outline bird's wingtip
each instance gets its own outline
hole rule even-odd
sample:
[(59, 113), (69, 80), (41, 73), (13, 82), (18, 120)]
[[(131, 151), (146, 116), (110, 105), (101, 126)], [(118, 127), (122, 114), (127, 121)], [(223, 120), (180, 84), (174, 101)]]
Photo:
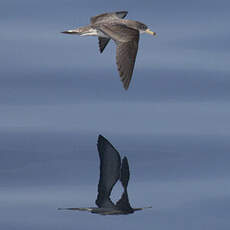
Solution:
[(120, 10), (122, 11), (117, 11), (116, 14), (122, 14), (122, 18), (124, 18), (128, 13), (128, 11), (124, 10)]
[(121, 78), (121, 80), (123, 83), (123, 87), (125, 90), (126, 92), (128, 90), (129, 86), (129, 84), (125, 83)]
[(124, 155), (123, 160), (127, 161), (127, 157), (125, 156)]
[(97, 144), (100, 145), (101, 144), (106, 140), (104, 136), (100, 134), (99, 133), (98, 138)]
[(98, 139), (104, 138), (100, 133), (98, 136)]

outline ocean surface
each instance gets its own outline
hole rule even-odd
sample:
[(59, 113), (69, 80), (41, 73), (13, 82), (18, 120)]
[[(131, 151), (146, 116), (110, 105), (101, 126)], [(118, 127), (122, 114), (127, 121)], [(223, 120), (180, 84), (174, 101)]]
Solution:
[[(0, 149), (0, 199), (1, 207), (0, 224), (2, 229), (84, 229), (101, 228), (118, 229), (116, 228), (138, 229), (148, 226), (155, 229), (229, 229), (230, 193), (230, 171), (229, 164), (230, 158), (229, 151), (230, 147), (229, 136), (201, 135), (108, 135), (107, 137), (119, 151), (122, 156), (126, 155), (129, 160), (131, 175), (129, 186), (129, 194), (130, 202), (133, 207), (139, 207), (152, 206), (152, 208), (126, 216), (102, 216), (85, 212), (65, 211), (58, 211), (58, 207), (86, 207), (95, 206), (94, 202), (97, 194), (97, 185), (99, 177), (99, 160), (96, 147), (97, 133), (60, 132), (24, 131), (19, 130), (15, 132), (6, 131), (1, 132)], [(122, 193), (120, 184), (116, 185), (112, 194), (112, 198), (115, 202)]]

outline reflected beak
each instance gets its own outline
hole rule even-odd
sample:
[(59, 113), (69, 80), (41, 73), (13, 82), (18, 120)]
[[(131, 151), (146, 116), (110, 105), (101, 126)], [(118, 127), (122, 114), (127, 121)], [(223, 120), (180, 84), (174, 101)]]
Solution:
[(144, 31), (146, 32), (144, 33), (147, 33), (153, 36), (157, 36), (156, 32), (153, 32), (149, 29), (148, 29)]

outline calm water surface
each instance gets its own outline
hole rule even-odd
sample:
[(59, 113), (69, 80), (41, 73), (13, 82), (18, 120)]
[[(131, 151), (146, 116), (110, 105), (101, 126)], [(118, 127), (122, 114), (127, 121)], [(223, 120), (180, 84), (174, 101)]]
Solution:
[[(230, 193), (230, 186), (229, 151), (230, 147), (229, 136), (193, 135), (128, 135), (112, 135), (108, 137), (122, 155), (126, 154), (129, 158), (131, 174), (129, 189), (130, 202), (135, 207), (147, 206), (151, 205), (152, 209), (126, 216), (101, 216), (80, 212), (57, 211), (57, 207), (81, 207), (94, 206), (99, 172), (98, 157), (96, 147), (97, 135), (73, 132), (60, 133), (56, 132), (37, 132), (27, 131), (25, 132), (2, 132), (0, 146), (1, 154), (0, 169), (0, 199), (1, 207), (0, 224), (2, 229), (73, 229), (106, 228), (114, 229), (118, 228), (139, 229), (146, 224), (156, 229), (229, 229)], [(115, 200), (119, 198), (121, 186), (117, 185), (112, 195)]]

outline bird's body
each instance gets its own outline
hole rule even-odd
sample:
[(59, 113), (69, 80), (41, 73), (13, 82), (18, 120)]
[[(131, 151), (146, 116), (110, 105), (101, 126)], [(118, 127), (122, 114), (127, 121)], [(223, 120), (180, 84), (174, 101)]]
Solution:
[(129, 86), (131, 79), (135, 63), (138, 48), (139, 36), (140, 33), (147, 33), (152, 35), (156, 35), (156, 33), (149, 30), (147, 26), (141, 22), (130, 20), (122, 19), (127, 15), (128, 11), (119, 11), (121, 12), (106, 13), (95, 16), (90, 19), (90, 25), (71, 30), (64, 31), (63, 33), (72, 34), (77, 34), (81, 36), (98, 36), (100, 52), (102, 53), (108, 43), (110, 39), (114, 40), (117, 46), (116, 53), (116, 61), (121, 80), (125, 89), (127, 90)]
[[(97, 198), (95, 202), (98, 207), (80, 208), (59, 208), (59, 210), (88, 211), (92, 213), (104, 215), (111, 215), (130, 214), (140, 210), (146, 209), (144, 208), (132, 208), (129, 202), (127, 190), (129, 179), (130, 174), (129, 169), (128, 161), (126, 157), (121, 160), (119, 152), (115, 149), (109, 141), (103, 137), (104, 136), (99, 135), (97, 145), (99, 154), (100, 162), (100, 177), (98, 187), (98, 191)], [(120, 199), (115, 204), (111, 201), (110, 196), (112, 190), (114, 185), (116, 184), (119, 179), (124, 189), (123, 193)], [(146, 207), (147, 208), (151, 207)]]

